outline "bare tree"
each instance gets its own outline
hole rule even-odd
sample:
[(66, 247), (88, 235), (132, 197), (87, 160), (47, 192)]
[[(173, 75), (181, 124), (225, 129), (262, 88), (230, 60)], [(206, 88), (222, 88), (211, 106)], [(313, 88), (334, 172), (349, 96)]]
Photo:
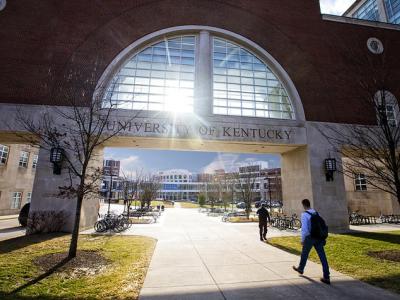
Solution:
[(143, 170), (137, 170), (134, 172), (128, 172), (126, 173), (122, 171), (122, 177), (123, 181), (122, 184), (122, 190), (124, 199), (124, 203), (126, 207), (128, 213), (128, 217), (129, 217), (132, 201), (137, 199), (139, 191), (139, 189), (142, 179), (142, 174)]
[(218, 183), (213, 180), (213, 181), (207, 184), (207, 202), (210, 206), (212, 210), (214, 209), (215, 205), (219, 199), (220, 195), (220, 187)]
[(141, 206), (142, 208), (146, 206), (150, 208), (151, 201), (155, 199), (157, 197), (159, 190), (160, 192), (161, 186), (160, 182), (155, 176), (148, 175), (145, 179), (144, 178), (140, 184), (140, 186), (141, 198), (140, 196), (141, 202)]
[(69, 175), (69, 184), (59, 187), (59, 192), (57, 196), (76, 199), (75, 215), (68, 257), (72, 258), (76, 256), (82, 204), (85, 198), (98, 194), (99, 186), (102, 175), (102, 168), (92, 166), (91, 162), (97, 157), (96, 152), (103, 147), (106, 142), (121, 132), (126, 124), (130, 122), (135, 116), (121, 121), (111, 129), (108, 128), (112, 117), (116, 117), (113, 103), (107, 95), (105, 86), (98, 86), (94, 93), (94, 99), (87, 100), (88, 87), (96, 85), (97, 63), (93, 68), (92, 73), (88, 75), (78, 70), (68, 72), (63, 82), (74, 82), (73, 88), (53, 94), (63, 98), (65, 106), (61, 107), (43, 107), (43, 112), (38, 116), (28, 116), (21, 111), (17, 111), (17, 123), (31, 135), (20, 135), (31, 144), (39, 146), (43, 149), (50, 151), (54, 149), (62, 149), (62, 155), (63, 159), (62, 168)]
[(358, 96), (354, 98), (358, 101), (359, 110), (354, 114), (369, 117), (375, 121), (368, 125), (347, 124), (339, 126), (327, 125), (319, 127), (319, 131), (327, 139), (336, 155), (343, 159), (342, 166), (339, 166), (339, 171), (354, 179), (355, 175), (359, 173), (365, 174), (367, 183), (377, 189), (391, 194), (400, 202), (400, 155), (399, 148), (400, 144), (399, 107), (398, 102), (388, 87), (393, 85), (393, 77), (399, 79), (399, 73), (394, 73), (393, 67), (387, 64), (385, 52), (377, 55), (368, 53), (365, 46), (362, 47), (363, 53), (351, 53), (347, 48), (344, 60), (351, 70), (352, 74), (356, 74), (354, 79), (357, 85)]
[(249, 218), (252, 210), (251, 206), (253, 199), (255, 195), (255, 189), (256, 175), (251, 172), (245, 172), (241, 174), (239, 173), (235, 173), (235, 178), (236, 186), (238, 187), (238, 191), (241, 196), (243, 201), (245, 204), (245, 210), (247, 218), (248, 220)]

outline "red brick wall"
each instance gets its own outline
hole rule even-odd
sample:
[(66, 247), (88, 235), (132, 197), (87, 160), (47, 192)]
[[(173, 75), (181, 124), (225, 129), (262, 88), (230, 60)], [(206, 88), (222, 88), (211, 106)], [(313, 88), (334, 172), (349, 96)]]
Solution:
[[(367, 38), (373, 36), (380, 38), (385, 44), (385, 63), (389, 72), (386, 87), (400, 99), (400, 31), (353, 25), (321, 20), (318, 0), (297, 1), (291, 0), (98, 0), (8, 0), (5, 10), (0, 13), (0, 103), (63, 104), (67, 96), (77, 91), (90, 101), (96, 83), (107, 66), (120, 51), (142, 36), (161, 29), (181, 25), (204, 25), (217, 27), (237, 33), (253, 41), (268, 51), (285, 69), (295, 84), (302, 100), (307, 120), (316, 121), (367, 123), (375, 118), (373, 112), (366, 111), (360, 104), (359, 98), (362, 93), (359, 82), (362, 78), (373, 78), (377, 72), (375, 67), (380, 65), (382, 57), (370, 55), (366, 47)], [(67, 76), (71, 71), (78, 72), (79, 81), (70, 81)], [(360, 59), (366, 61), (365, 65), (357, 63)], [(89, 83), (82, 80), (90, 77)]]

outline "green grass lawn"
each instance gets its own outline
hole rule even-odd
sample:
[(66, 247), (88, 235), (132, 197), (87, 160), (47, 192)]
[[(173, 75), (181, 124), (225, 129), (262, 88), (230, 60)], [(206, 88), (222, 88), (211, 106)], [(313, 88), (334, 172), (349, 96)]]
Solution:
[[(370, 251), (395, 250), (400, 250), (400, 231), (394, 231), (390, 232), (370, 233), (356, 233), (339, 235), (335, 234), (331, 234), (328, 239), (325, 249), (327, 254), (330, 267), (338, 271), (365, 282), (371, 284), (400, 293), (400, 262), (395, 262), (371, 257), (366, 254)], [(299, 255), (301, 251), (300, 237), (281, 237), (279, 238), (273, 238), (269, 239), (270, 244), (287, 251)], [(318, 256), (313, 248), (309, 259), (315, 262), (319, 262)]]
[(183, 208), (199, 208), (199, 204), (198, 203), (188, 202), (178, 202), (181, 206)]
[(97, 251), (110, 261), (105, 270), (96, 275), (85, 275), (80, 277), (68, 276), (61, 272), (52, 274), (38, 282), (28, 286), (15, 294), (9, 295), (12, 291), (37, 278), (45, 272), (33, 263), (34, 258), (47, 254), (67, 251), (70, 239), (70, 235), (45, 234), (26, 236), (0, 242), (0, 299), (25, 299), (29, 298), (46, 299), (137, 299), (146, 274), (147, 270), (155, 245), (155, 240), (146, 237), (134, 236), (120, 236), (80, 235), (78, 250), (91, 250)]
[[(167, 201), (164, 201), (155, 200), (151, 201), (151, 206), (155, 207), (159, 205), (164, 205), (165, 208), (172, 208), (174, 207), (171, 202)], [(140, 207), (140, 202), (139, 205)]]

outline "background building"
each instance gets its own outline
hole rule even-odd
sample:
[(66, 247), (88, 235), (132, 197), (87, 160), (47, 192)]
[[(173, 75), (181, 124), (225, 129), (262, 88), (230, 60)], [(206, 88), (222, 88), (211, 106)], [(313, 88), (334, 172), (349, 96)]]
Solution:
[(265, 161), (259, 164), (257, 164), (241, 167), (235, 172), (226, 172), (222, 169), (215, 170), (213, 174), (202, 173), (198, 174), (193, 174), (186, 170), (176, 170), (160, 171), (155, 175), (155, 179), (161, 183), (161, 188), (159, 192), (159, 197), (165, 200), (184, 201), (197, 201), (199, 194), (204, 193), (207, 198), (207, 193), (216, 189), (216, 185), (223, 185), (222, 190), (226, 192), (230, 185), (235, 185), (236, 191), (233, 196), (235, 201), (241, 201), (241, 197), (239, 191), (240, 187), (237, 180), (244, 181), (246, 176), (251, 176), (253, 185), (254, 195), (254, 201), (261, 200), (267, 200), (272, 199), (274, 203), (282, 201), (281, 172), (279, 168), (273, 169), (268, 169)]
[(31, 201), (32, 191), (38, 160), (38, 154), (39, 150), (37, 148), (21, 144), (0, 144), (0, 215), (17, 214), (23, 205)]
[(110, 199), (113, 201), (117, 201), (123, 198), (123, 194), (122, 185), (124, 179), (120, 177), (120, 161), (114, 160), (103, 160), (103, 177), (100, 189), (100, 195), (105, 199)]
[(344, 14), (344, 16), (360, 19), (372, 21), (376, 21), (389, 23), (396, 24), (400, 24), (400, 0), (357, 0)]

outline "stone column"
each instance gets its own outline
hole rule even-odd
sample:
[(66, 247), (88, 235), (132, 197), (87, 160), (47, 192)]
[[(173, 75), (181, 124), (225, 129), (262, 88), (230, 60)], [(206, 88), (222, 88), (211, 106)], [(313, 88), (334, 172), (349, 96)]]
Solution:
[[(76, 202), (76, 198), (65, 198), (59, 196), (59, 187), (69, 185), (70, 180), (69, 175), (64, 168), (61, 175), (57, 175), (53, 174), (53, 166), (49, 159), (49, 151), (45, 150), (42, 147), (39, 152), (39, 158), (33, 187), (30, 211), (30, 215), (49, 214), (49, 212), (62, 212), (65, 217), (65, 222), (61, 229), (63, 231), (68, 232), (72, 231), (75, 213)], [(80, 226), (83, 229), (93, 226), (94, 222), (96, 221), (99, 207), (99, 197), (95, 196), (92, 196), (85, 199), (82, 206)], [(92, 167), (102, 166), (103, 158), (103, 149), (99, 149), (89, 165)]]
[(212, 50), (211, 39), (210, 35), (208, 31), (201, 31), (198, 39), (197, 46), (196, 69), (195, 97), (194, 100), (194, 111), (196, 115), (203, 116), (207, 116), (212, 114), (212, 67), (211, 60)]
[[(289, 215), (296, 213), (299, 217), (302, 210), (301, 199), (308, 198), (311, 202), (313, 207), (321, 214), (328, 224), (330, 231), (344, 231), (348, 229), (348, 213), (346, 195), (343, 175), (337, 172), (334, 175), (334, 181), (326, 182), (324, 166), (324, 161), (329, 155), (333, 156), (332, 150), (325, 139), (317, 129), (318, 124), (314, 123), (307, 123), (307, 146), (303, 146), (282, 155), (282, 181), (284, 212)], [(337, 164), (341, 164), (341, 158), (336, 156)]]

